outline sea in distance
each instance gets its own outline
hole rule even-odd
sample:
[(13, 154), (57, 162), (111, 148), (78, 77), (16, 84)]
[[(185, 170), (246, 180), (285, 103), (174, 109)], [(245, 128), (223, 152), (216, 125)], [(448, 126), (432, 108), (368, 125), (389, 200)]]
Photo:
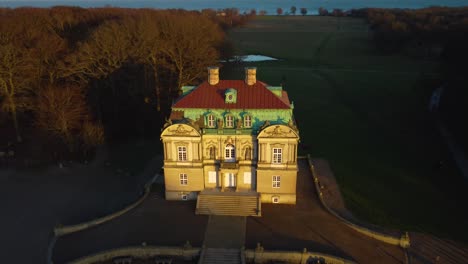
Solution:
[(62, 6), (97, 7), (106, 7), (111, 6), (115, 7), (132, 8), (179, 9), (178, 8), (190, 10), (200, 10), (208, 8), (214, 9), (233, 8), (237, 8), (241, 13), (248, 12), (253, 9), (259, 11), (263, 10), (272, 15), (276, 14), (277, 8), (282, 8), (284, 15), (288, 13), (291, 6), (297, 7), (297, 15), (300, 8), (307, 8), (309, 15), (313, 15), (318, 13), (318, 8), (321, 7), (331, 10), (337, 8), (345, 10), (368, 7), (389, 8), (404, 8), (413, 9), (434, 6), (444, 6), (453, 7), (468, 6), (468, 0), (54, 0), (0, 0), (0, 7), (7, 7), (14, 8), (26, 6), (31, 7), (43, 7)]

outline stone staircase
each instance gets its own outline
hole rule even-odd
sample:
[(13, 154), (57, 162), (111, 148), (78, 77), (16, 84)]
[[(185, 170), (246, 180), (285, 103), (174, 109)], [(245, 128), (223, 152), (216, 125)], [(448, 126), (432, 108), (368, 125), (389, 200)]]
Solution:
[(261, 204), (258, 192), (227, 192), (203, 191), (199, 193), (197, 200), (196, 214), (213, 215), (249, 216), (261, 216)]
[(435, 236), (419, 233), (410, 233), (411, 241), (411, 246), (409, 249), (411, 263), (426, 263), (449, 264), (455, 264), (468, 263), (468, 247), (450, 240), (440, 239)]
[(242, 263), (241, 258), (241, 254), (240, 249), (213, 248), (204, 248), (199, 261), (198, 263), (201, 264), (234, 264), (238, 264)]

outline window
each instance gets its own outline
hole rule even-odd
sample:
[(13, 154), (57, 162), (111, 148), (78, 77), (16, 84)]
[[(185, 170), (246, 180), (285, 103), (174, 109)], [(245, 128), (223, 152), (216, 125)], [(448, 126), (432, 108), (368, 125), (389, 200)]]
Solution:
[(207, 122), (207, 126), (211, 128), (214, 128), (215, 126), (215, 119), (214, 115), (208, 115)]
[(247, 115), (245, 116), (244, 117), (244, 127), (249, 128), (252, 126), (252, 121), (251, 116)]
[(279, 197), (277, 196), (273, 196), (272, 199), (272, 203), (279, 203)]
[(178, 161), (186, 161), (187, 159), (187, 148), (184, 146), (179, 146), (178, 149)]
[(278, 164), (282, 163), (282, 149), (280, 148), (273, 148), (273, 154), (272, 163)]
[(180, 185), (188, 185), (188, 179), (187, 174), (183, 173), (179, 174), (180, 181)]
[(280, 188), (280, 176), (273, 176), (272, 187), (275, 188)]
[(226, 146), (225, 151), (225, 160), (228, 161), (234, 161), (235, 159), (235, 147), (232, 145), (230, 144)]
[(227, 116), (226, 117), (226, 127), (232, 127), (230, 128), (234, 127), (234, 120), (233, 116), (229, 115)]
[(217, 181), (217, 172), (215, 171), (209, 171), (208, 173), (209, 177), (208, 179), (208, 183), (216, 183)]
[(244, 172), (244, 184), (251, 184), (252, 175), (251, 172)]

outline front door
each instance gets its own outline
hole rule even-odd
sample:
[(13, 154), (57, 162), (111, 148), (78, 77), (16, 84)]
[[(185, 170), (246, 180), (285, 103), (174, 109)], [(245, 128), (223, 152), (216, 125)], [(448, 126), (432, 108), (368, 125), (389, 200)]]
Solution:
[(235, 175), (234, 173), (225, 173), (224, 176), (225, 174), (224, 185), (226, 187), (234, 187), (236, 186), (236, 182)]

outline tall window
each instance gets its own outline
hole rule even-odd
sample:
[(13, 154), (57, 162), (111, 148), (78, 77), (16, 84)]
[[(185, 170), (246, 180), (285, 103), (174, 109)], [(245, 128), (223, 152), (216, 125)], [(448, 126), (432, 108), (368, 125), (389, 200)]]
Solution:
[(244, 115), (244, 127), (248, 128), (252, 126), (252, 120), (250, 115), (246, 115), (245, 117)]
[(184, 146), (179, 146), (178, 149), (178, 161), (186, 161), (187, 159), (187, 148)]
[(234, 127), (234, 120), (233, 116), (229, 115), (227, 116), (226, 117), (226, 127), (230, 127), (230, 128)]
[(180, 173), (179, 175), (180, 181), (180, 185), (188, 185), (188, 177), (186, 173)]
[(272, 187), (275, 188), (280, 188), (280, 176), (273, 176), (272, 183)]
[(273, 156), (272, 163), (278, 164), (282, 163), (282, 149), (280, 148), (273, 148)]
[(225, 151), (225, 160), (228, 161), (235, 161), (235, 147), (232, 145), (230, 144), (226, 146)]
[(208, 115), (207, 123), (208, 127), (212, 128), (215, 127), (215, 119), (214, 115)]

